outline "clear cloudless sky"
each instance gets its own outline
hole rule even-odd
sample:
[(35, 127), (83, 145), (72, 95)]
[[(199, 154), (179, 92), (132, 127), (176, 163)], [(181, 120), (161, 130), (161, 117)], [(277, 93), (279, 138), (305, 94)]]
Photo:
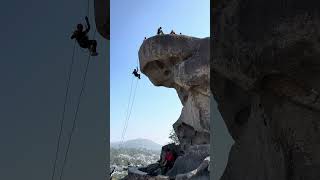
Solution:
[[(153, 0), (111, 0), (111, 30), (110, 53), (110, 75), (111, 79), (110, 84), (110, 138), (110, 142), (119, 141), (123, 130), (127, 106), (129, 101), (130, 88), (133, 68), (137, 67), (138, 51), (143, 41), (144, 37), (148, 38), (155, 35), (158, 27), (162, 26), (164, 33), (170, 33), (171, 29), (177, 33), (202, 38), (210, 36), (210, 0), (163, 0), (159, 1)], [(142, 75), (141, 80), (139, 80), (135, 99), (124, 140), (139, 138), (146, 138), (154, 141), (160, 144), (164, 144), (169, 141), (168, 136), (174, 122), (179, 118), (182, 108), (178, 95), (174, 89), (154, 86), (146, 76)]]

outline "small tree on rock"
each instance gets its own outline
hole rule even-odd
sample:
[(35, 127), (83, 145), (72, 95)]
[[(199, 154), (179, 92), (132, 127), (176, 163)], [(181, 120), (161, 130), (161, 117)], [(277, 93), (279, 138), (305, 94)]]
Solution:
[(179, 144), (180, 143), (178, 138), (173, 128), (170, 132), (169, 137), (169, 139), (171, 140), (170, 144), (171, 143)]

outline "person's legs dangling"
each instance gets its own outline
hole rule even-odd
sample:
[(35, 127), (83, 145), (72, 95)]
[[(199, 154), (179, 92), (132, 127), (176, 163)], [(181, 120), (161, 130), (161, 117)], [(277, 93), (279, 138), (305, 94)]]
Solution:
[(96, 52), (97, 43), (96, 40), (89, 40), (89, 45), (91, 54), (95, 56), (95, 55), (99, 54)]

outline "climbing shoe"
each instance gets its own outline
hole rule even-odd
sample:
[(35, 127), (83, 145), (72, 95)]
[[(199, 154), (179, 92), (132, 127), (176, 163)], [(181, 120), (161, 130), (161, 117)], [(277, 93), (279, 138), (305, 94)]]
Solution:
[(99, 54), (96, 52), (91, 52), (91, 56), (97, 56)]

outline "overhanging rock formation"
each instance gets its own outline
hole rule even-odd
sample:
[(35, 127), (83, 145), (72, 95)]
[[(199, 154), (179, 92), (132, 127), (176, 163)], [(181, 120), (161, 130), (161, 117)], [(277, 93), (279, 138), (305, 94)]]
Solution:
[[(173, 126), (180, 142), (179, 148), (185, 153), (178, 157), (172, 169), (167, 172), (165, 176), (160, 175), (151, 177), (135, 168), (129, 169), (129, 174), (127, 179), (176, 179), (209, 180), (209, 164), (210, 160), (209, 155), (210, 144), (209, 99), (210, 95), (209, 82), (209, 38), (202, 39), (180, 35), (158, 35), (145, 40), (139, 50), (139, 55), (140, 69), (150, 80), (155, 86), (164, 86), (170, 88), (174, 88), (177, 92), (183, 107), (182, 112), (179, 118)], [(153, 164), (148, 167), (158, 166)]]
[(188, 146), (200, 144), (209, 144), (210, 140), (209, 103), (210, 92), (209, 91), (209, 38), (202, 39), (180, 35), (158, 35), (150, 38), (144, 41), (139, 51), (140, 68), (143, 73), (148, 76), (152, 83), (157, 86), (164, 86), (170, 88), (174, 88), (178, 94), (183, 107), (179, 120), (174, 124), (174, 128), (177, 135), (183, 148), (186, 149)]
[(320, 179), (320, 103), (319, 99), (320, 85), (319, 81), (320, 77), (320, 18), (319, 14), (320, 2), (315, 0), (306, 1), (256, 0), (243, 1), (237, 0), (223, 0), (217, 2), (213, 15), (214, 23), (213, 56), (211, 64), (211, 89), (218, 104), (218, 108), (235, 142), (231, 150), (227, 167), (221, 180), (298, 180), (302, 179), (311, 180)]
[(109, 40), (110, 40), (110, 0), (94, 0), (94, 8), (95, 18), (96, 28), (100, 35)]

